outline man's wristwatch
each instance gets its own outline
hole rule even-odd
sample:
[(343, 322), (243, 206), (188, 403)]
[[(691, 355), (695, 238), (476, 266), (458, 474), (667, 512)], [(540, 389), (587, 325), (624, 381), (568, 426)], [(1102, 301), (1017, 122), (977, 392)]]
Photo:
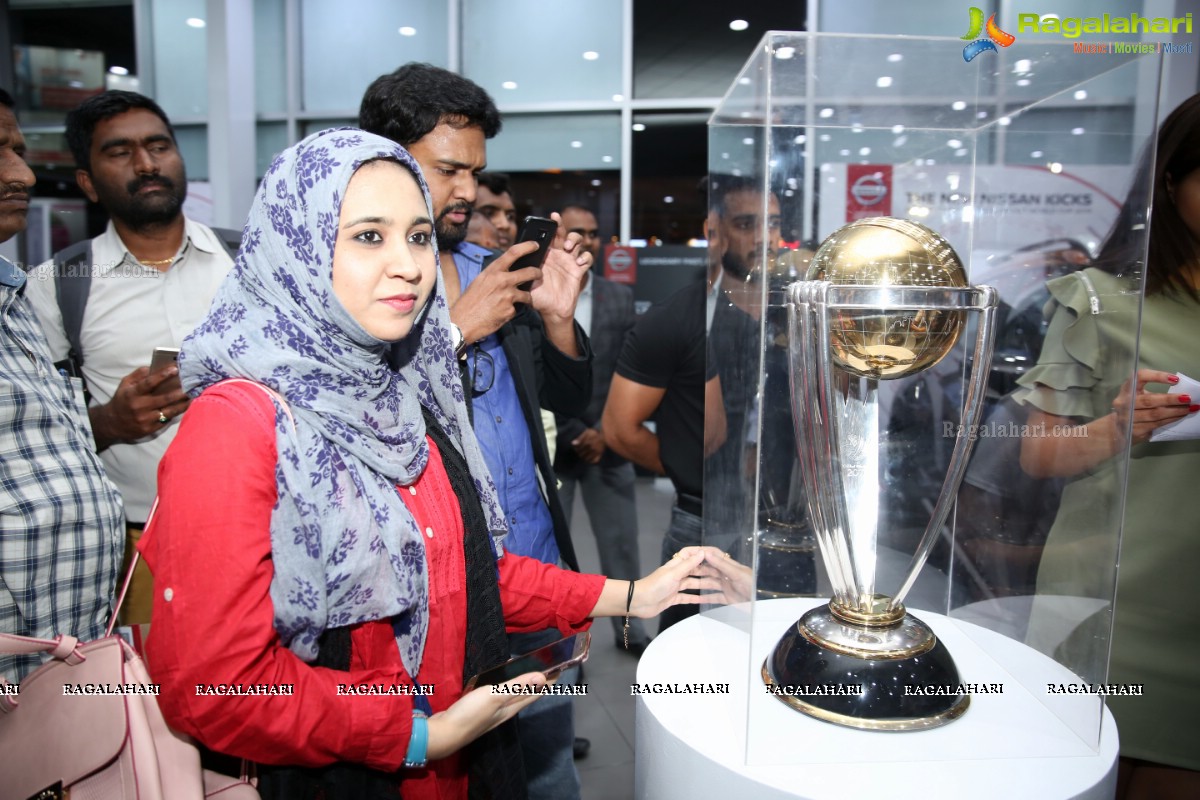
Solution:
[(468, 345), (460, 328), (454, 323), (450, 322), (451, 336), (451, 341), (454, 352), (457, 359), (462, 360), (466, 359), (466, 353)]

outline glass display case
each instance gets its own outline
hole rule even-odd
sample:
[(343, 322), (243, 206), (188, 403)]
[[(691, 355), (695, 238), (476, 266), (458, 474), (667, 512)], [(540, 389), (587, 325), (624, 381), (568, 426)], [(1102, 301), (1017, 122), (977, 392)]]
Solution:
[[(1088, 489), (1089, 527), (1058, 519), (1070, 479), (1033, 477), (1022, 469), (1022, 449), (1098, 434), (1081, 424), (1049, 425), (1046, 374), (1035, 372), (1046, 340), (1058, 336), (1043, 312), (1077, 284), (1090, 314), (1104, 314), (1105, 371), (1119, 384), (1134, 373), (1145, 254), (1145, 223), (1162, 54), (1091, 54), (1057, 43), (897, 36), (852, 36), (771, 32), (763, 39), (710, 120), (708, 371), (720, 379), (725, 436), (704, 464), (704, 540), (744, 565), (732, 581), (746, 603), (705, 612), (704, 624), (734, 625), (747, 633), (746, 763), (844, 762), (871, 735), (889, 761), (1081, 756), (1098, 750), (1111, 631), (1128, 453), (1122, 438)], [(887, 648), (920, 621), (958, 667), (942, 675), (954, 697), (931, 723), (877, 724), (880, 719), (920, 720), (923, 707), (896, 697), (898, 712), (879, 696), (928, 694), (931, 679), (913, 669), (866, 675), (838, 660), (847, 655), (875, 663), (901, 657)], [(1101, 251), (1123, 206), (1127, 206), (1125, 260), (1104, 259)], [(841, 705), (795, 697), (840, 681), (860, 698)], [(953, 731), (974, 713), (993, 720), (987, 748)], [(803, 678), (774, 676), (796, 649), (815, 645)], [(939, 287), (925, 281), (928, 270), (955, 260), (962, 279)], [(797, 621), (804, 606), (822, 610), (823, 620)]]

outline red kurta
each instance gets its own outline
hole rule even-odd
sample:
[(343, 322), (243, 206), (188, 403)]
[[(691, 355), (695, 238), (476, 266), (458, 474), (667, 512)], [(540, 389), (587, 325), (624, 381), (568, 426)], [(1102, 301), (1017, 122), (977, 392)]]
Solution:
[[(349, 673), (309, 666), (282, 645), (274, 629), (270, 585), (273, 575), (269, 523), (276, 496), (275, 406), (263, 391), (242, 382), (214, 386), (193, 402), (159, 468), (159, 509), (139, 546), (155, 577), (152, 635), (146, 645), (151, 674), (162, 687), (159, 703), (169, 724), (215, 750), (266, 764), (315, 766), (348, 761), (387, 771), (401, 770), (411, 732), (412, 696), (339, 695), (338, 685), (433, 685), (429, 700), (435, 713), (449, 707), (462, 693), (466, 622), (466, 598), (462, 519), (439, 453), (432, 445), (428, 467), (414, 485), (398, 490), (423, 532), (429, 576), (430, 622), (422, 663), (415, 682), (403, 667), (389, 620), (364, 623), (352, 629), (352, 663)], [(605, 578), (574, 573), (509, 553), (498, 561), (501, 599), (509, 631), (533, 631), (556, 625), (565, 635), (587, 628)], [(466, 767), (456, 755), (409, 772), (403, 785), (405, 799), (466, 797)], [(292, 686), (292, 696), (210, 696), (208, 687), (263, 685)]]

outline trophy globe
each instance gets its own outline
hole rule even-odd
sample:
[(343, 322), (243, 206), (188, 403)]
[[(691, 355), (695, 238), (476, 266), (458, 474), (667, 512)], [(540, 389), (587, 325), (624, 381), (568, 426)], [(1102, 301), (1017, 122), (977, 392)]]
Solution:
[[(944, 238), (919, 222), (887, 217), (859, 219), (835, 231), (821, 244), (803, 279), (788, 287), (791, 395), (799, 458), (813, 529), (834, 591), (831, 601), (810, 611), (789, 628), (763, 664), (762, 677), (781, 701), (818, 719), (855, 728), (900, 731), (937, 727), (961, 716), (970, 705), (951, 654), (926, 623), (908, 613), (902, 603), (930, 552), (951, 507), (966, 466), (972, 441), (965, 433), (978, 425), (992, 350), (995, 289), (969, 286), (962, 261)], [(879, 382), (914, 376), (934, 366), (951, 352), (966, 330), (969, 313), (979, 313), (972, 363), (964, 391), (963, 412), (947, 471), (927, 525), (898, 587), (884, 587), (880, 561), (888, 519), (880, 500), (883, 491), (885, 416), (880, 405)], [(836, 691), (849, 685), (857, 691)]]

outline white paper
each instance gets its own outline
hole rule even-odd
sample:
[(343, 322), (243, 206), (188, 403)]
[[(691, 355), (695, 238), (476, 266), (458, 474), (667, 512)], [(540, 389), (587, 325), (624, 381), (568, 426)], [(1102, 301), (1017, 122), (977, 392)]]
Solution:
[[(1183, 418), (1154, 430), (1150, 437), (1150, 442), (1191, 440), (1200, 438), (1200, 412), (1189, 414)], [(1195, 403), (1200, 396), (1200, 382), (1178, 372), (1179, 382), (1169, 388), (1168, 394), (1189, 394)]]

